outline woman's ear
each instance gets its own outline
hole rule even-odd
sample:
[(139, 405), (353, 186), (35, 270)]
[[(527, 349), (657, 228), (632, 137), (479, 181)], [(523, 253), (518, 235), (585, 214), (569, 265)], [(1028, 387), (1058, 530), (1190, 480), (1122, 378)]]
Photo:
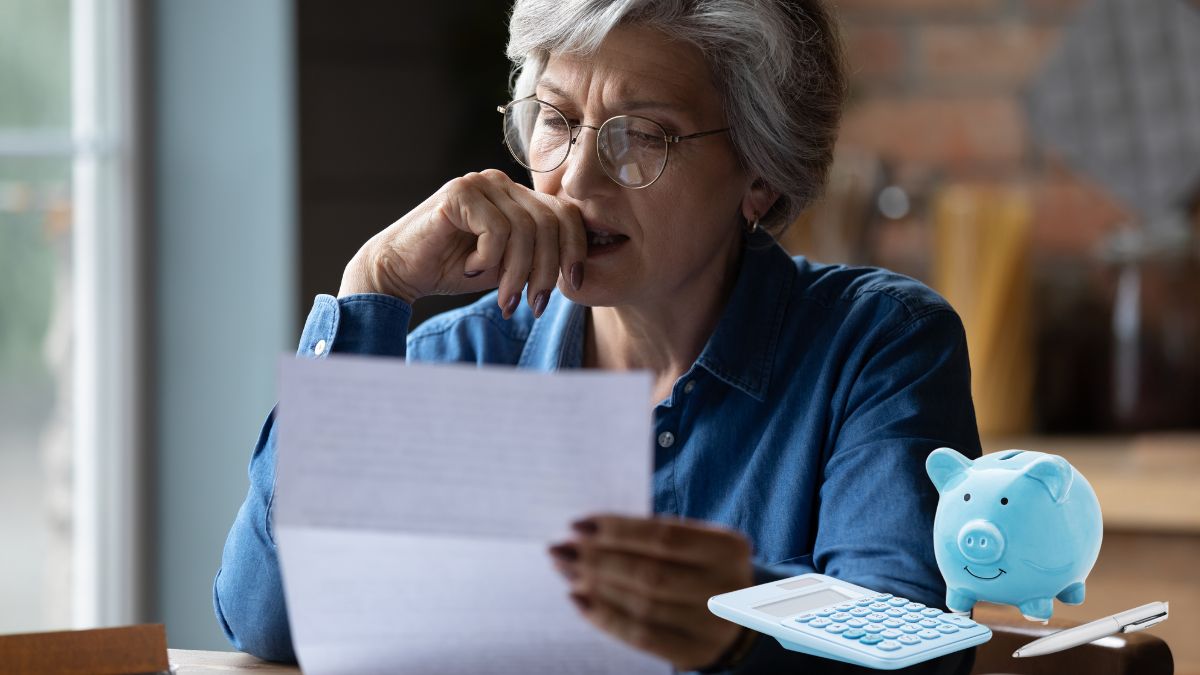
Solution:
[(779, 197), (779, 193), (768, 186), (765, 180), (761, 178), (755, 178), (744, 195), (741, 206), (741, 212), (747, 223), (752, 223), (764, 217)]

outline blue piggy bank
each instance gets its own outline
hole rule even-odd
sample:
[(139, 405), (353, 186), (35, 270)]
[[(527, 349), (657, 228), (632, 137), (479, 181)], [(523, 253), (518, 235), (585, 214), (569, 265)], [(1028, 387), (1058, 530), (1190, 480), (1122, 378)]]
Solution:
[(989, 454), (973, 461), (949, 448), (938, 448), (927, 457), (926, 468), (940, 495), (934, 526), (935, 557), (947, 585), (947, 605), (952, 612), (969, 612), (978, 600), (1015, 605), (1028, 620), (1046, 622), (1052, 615), (1054, 597), (1067, 604), (1081, 604), (1085, 596), (1085, 580), (1099, 553), (1102, 537), (1102, 516), (1098, 500), (1088, 481), (1062, 457), (1039, 452), (1016, 450)]

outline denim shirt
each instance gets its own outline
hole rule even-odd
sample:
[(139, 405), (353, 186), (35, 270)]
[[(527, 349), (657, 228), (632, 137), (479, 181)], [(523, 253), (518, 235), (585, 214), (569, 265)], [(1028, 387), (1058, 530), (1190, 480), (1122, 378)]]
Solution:
[[(961, 321), (945, 300), (917, 281), (879, 269), (815, 264), (801, 257), (791, 258), (765, 233), (748, 237), (731, 297), (700, 356), (653, 411), (653, 512), (707, 520), (739, 531), (751, 540), (756, 584), (813, 571), (944, 609), (945, 584), (937, 568), (932, 545), (932, 523), (938, 496), (923, 467), (927, 454), (944, 445), (978, 458), (980, 446), (971, 397), (967, 349)], [(417, 361), (504, 364), (545, 371), (582, 367), (586, 310), (555, 291), (540, 319), (524, 303), (509, 321), (502, 318), (494, 292), (470, 305), (438, 315), (409, 333), (410, 305), (386, 294), (318, 295), (300, 337), (299, 357), (323, 358), (330, 353), (368, 354)], [(294, 660), (271, 520), (277, 446), (273, 411), (264, 424), (249, 465), (250, 490), (229, 534), (214, 585), (214, 612), (234, 647), (271, 660)], [(855, 668), (783, 649), (773, 638), (761, 636), (736, 672), (771, 673), (815, 668), (820, 672), (856, 672)], [(974, 655), (971, 650), (924, 664), (922, 672), (968, 672)]]

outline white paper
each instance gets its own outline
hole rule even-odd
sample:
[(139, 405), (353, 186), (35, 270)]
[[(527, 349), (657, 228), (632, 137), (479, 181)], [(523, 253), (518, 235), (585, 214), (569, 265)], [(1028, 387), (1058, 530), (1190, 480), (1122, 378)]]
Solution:
[(567, 583), (553, 568), (546, 545), (567, 538), (571, 519), (599, 511), (649, 516), (652, 464), (648, 375), (587, 372), (545, 373), (475, 366), (406, 364), (397, 360), (336, 355), (322, 360), (282, 358), (274, 521), (294, 645), (307, 675), (342, 673), (671, 673), (670, 664), (623, 643), (587, 622), (569, 600)]

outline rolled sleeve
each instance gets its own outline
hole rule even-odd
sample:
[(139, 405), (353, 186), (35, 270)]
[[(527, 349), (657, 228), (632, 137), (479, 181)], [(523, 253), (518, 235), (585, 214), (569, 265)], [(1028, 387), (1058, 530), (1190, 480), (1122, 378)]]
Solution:
[(395, 297), (381, 294), (356, 294), (338, 298), (324, 293), (316, 296), (303, 330), (297, 352), (298, 357), (322, 358), (331, 353), (341, 353), (396, 357), (403, 358), (406, 352), (406, 340), (412, 309), (408, 303)]

